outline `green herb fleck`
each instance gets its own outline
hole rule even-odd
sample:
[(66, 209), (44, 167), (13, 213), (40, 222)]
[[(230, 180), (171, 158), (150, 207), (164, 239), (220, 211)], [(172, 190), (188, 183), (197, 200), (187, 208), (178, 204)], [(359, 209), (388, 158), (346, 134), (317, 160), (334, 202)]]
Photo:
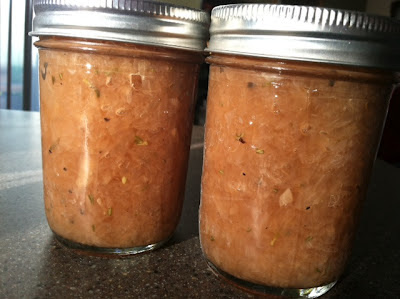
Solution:
[(51, 155), (58, 146), (60, 141), (60, 140), (58, 137), (57, 141), (52, 144), (49, 148), (49, 152)]
[(261, 86), (264, 88), (271, 85), (272, 83), (268, 81), (264, 82), (263, 82)]
[(90, 194), (89, 193), (88, 197), (90, 201), (91, 204), (94, 204), (94, 196)]
[(60, 80), (63, 80), (63, 73), (60, 73), (59, 76)]
[(100, 90), (90, 82), (88, 80), (84, 79), (83, 78), (83, 82), (90, 88), (93, 89), (95, 93), (97, 98), (101, 97), (100, 96)]
[(246, 232), (251, 232), (252, 231), (252, 227), (251, 229), (250, 227), (246, 229)]
[(86, 79), (83, 79), (83, 82), (90, 88), (92, 88), (92, 84)]
[(53, 86), (56, 80), (54, 76), (52, 76), (52, 82)]
[(317, 267), (315, 268), (316, 272), (321, 273), (322, 273), (322, 270)]
[(210, 239), (211, 241), (215, 241), (214, 235), (213, 237), (211, 234)]
[(311, 236), (309, 236), (306, 238), (306, 242), (311, 242), (313, 239), (313, 237)]
[(43, 80), (45, 80), (47, 75), (47, 70), (48, 64), (46, 61), (44, 64), (44, 70), (45, 71), (41, 70), (41, 75)]
[(148, 144), (148, 142), (143, 140), (141, 137), (137, 136), (135, 136), (135, 140), (134, 141), (136, 145), (145, 146), (149, 145)]
[(259, 154), (264, 154), (264, 150), (260, 149), (256, 149), (256, 153)]
[(49, 151), (50, 154), (53, 153), (53, 152), (56, 147), (56, 145), (54, 144), (50, 146)]
[(110, 208), (107, 210), (107, 215), (110, 216), (112, 216), (113, 210), (114, 209)]
[(95, 226), (96, 225), (92, 224), (92, 231), (95, 232)]
[(100, 90), (96, 88), (94, 88), (95, 93), (97, 98), (101, 97), (100, 96)]
[(236, 134), (235, 139), (242, 143), (242, 144), (246, 143), (244, 139), (243, 140), (244, 134), (242, 133), (238, 134)]

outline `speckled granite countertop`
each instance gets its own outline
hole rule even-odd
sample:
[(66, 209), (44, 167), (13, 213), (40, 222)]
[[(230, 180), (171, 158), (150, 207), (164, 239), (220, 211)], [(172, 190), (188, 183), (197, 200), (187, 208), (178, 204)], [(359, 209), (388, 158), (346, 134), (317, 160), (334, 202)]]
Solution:
[[(42, 189), (39, 113), (0, 110), (0, 298), (198, 298), (254, 298), (254, 296), (238, 289), (215, 277), (208, 268), (201, 252), (198, 236), (198, 212), (202, 158), (202, 149), (203, 128), (194, 127), (185, 203), (181, 221), (173, 238), (168, 244), (159, 250), (122, 259), (115, 258), (111, 259), (81, 255), (66, 249), (57, 243), (46, 223), (42, 199), (43, 193)], [(369, 190), (351, 260), (343, 277), (333, 289), (321, 298), (400, 298), (400, 169), (377, 160)]]

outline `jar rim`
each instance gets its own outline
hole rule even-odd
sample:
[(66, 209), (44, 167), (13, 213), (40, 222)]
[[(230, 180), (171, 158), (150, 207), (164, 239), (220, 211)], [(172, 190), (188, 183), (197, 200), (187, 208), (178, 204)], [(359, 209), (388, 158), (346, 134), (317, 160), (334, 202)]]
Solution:
[(190, 50), (195, 51), (203, 51), (208, 35), (210, 17), (205, 11), (148, 0), (127, 0), (123, 1), (101, 0), (35, 0), (33, 5), (35, 14), (33, 21), (33, 30), (29, 34), (33, 36), (60, 36), (124, 42)]
[(238, 55), (264, 57), (355, 66), (400, 70), (400, 21), (386, 17), (369, 15), (362, 12), (307, 6), (264, 4), (233, 4), (218, 6), (211, 11), (210, 41), (206, 51), (221, 53), (230, 53)]

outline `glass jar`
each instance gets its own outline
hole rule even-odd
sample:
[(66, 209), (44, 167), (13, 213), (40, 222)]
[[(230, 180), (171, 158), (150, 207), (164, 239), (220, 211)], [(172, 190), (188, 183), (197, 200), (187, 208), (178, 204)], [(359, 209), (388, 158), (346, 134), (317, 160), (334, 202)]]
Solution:
[[(215, 8), (212, 13), (209, 49), (210, 73), (205, 134), (205, 144), (200, 213), (200, 240), (204, 256), (215, 273), (242, 287), (261, 293), (311, 298), (320, 296), (334, 286), (344, 269), (350, 253), (361, 205), (366, 195), (367, 186), (387, 111), (389, 98), (396, 80), (395, 70), (400, 69), (399, 58), (389, 61), (399, 53), (399, 24), (385, 18), (367, 17), (360, 13), (309, 7), (274, 5), (230, 5)], [(371, 30), (371, 24), (387, 25)], [(356, 24), (350, 20), (365, 20)]]
[(207, 33), (208, 16), (204, 12), (148, 1), (124, 1), (124, 7), (109, 1), (87, 1), (74, 5), (75, 1), (54, 1), (38, 0), (34, 6), (36, 15), (32, 34), (40, 37), (35, 44), (39, 49), (39, 68), (44, 190), (44, 202), (48, 223), (58, 240), (68, 247), (99, 253), (127, 255), (158, 248), (171, 237), (179, 221), (184, 195), (199, 66), (203, 61), (202, 51)]

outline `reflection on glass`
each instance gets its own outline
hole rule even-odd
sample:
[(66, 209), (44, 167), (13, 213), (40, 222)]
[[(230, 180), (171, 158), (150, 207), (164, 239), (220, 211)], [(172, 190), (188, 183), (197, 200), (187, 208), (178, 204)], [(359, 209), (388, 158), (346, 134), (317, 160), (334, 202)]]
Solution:
[(0, 65), (0, 108), (6, 108), (7, 98), (7, 62), (8, 50), (7, 52), (8, 46), (8, 35), (9, 5), (9, 1), (1, 1), (0, 6)]
[[(36, 47), (32, 46), (32, 60), (31, 81), (31, 110), (34, 111), (39, 111), (39, 106), (40, 108), (39, 101), (39, 96), (38, 65), (38, 51)], [(36, 37), (32, 37), (32, 44), (36, 41), (39, 39)]]
[[(24, 49), (30, 52), (29, 47), (25, 47), (24, 43), (25, 37), (25, 22), (29, 22), (30, 16), (25, 15), (26, 4), (24, 0), (1, 0), (0, 5), (0, 109), (5, 109), (10, 108), (19, 110), (23, 109), (24, 80), (24, 71), (30, 72), (30, 67), (24, 67)], [(28, 80), (31, 80), (31, 110), (39, 111), (38, 89), (37, 72), (37, 49), (32, 49), (32, 72)], [(7, 98), (10, 97), (11, 104), (8, 108)], [(11, 57), (10, 65), (12, 66), (8, 69), (9, 61), (9, 57)], [(9, 56), (9, 45), (11, 49)], [(11, 79), (9, 83), (9, 74)], [(9, 26), (11, 19), (11, 27)], [(8, 95), (8, 88), (10, 92)]]
[(23, 65), (24, 51), (23, 53), (24, 45), (24, 36), (25, 32), (24, 28), (25, 24), (25, 0), (12, 0), (12, 23), (11, 49), (12, 53), (11, 58), (11, 109), (22, 110), (23, 104), (23, 73), (24, 69)]

